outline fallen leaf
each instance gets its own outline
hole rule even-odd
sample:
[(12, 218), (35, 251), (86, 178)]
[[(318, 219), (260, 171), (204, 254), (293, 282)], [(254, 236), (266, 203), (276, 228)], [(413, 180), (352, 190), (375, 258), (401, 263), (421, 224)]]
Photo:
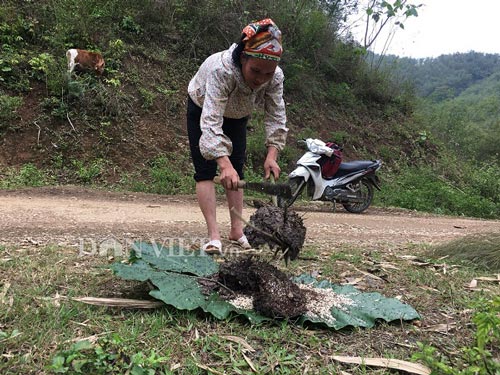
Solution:
[(64, 343), (74, 343), (82, 341), (88, 341), (93, 344), (95, 344), (100, 336), (103, 336), (108, 334), (111, 332), (104, 332), (102, 333), (101, 333), (89, 336), (82, 338), (75, 338), (68, 340), (64, 341)]
[(425, 327), (423, 327), (424, 332), (425, 331), (442, 333), (443, 334), (448, 334), (453, 330), (456, 328), (456, 323), (445, 323), (441, 324), (437, 324)]
[(417, 256), (409, 255), (398, 255), (397, 257), (401, 259), (410, 260), (415, 260), (419, 258)]
[(216, 370), (211, 368), (211, 367), (203, 365), (204, 364), (196, 363), (196, 366), (204, 370), (217, 375), (224, 375), (224, 374)]
[(429, 262), (423, 262), (414, 260), (414, 261), (411, 262), (412, 264), (417, 266), (422, 267), (427, 266), (432, 264)]
[(256, 373), (258, 372), (253, 363), (250, 359), (251, 358), (248, 358), (242, 351), (242, 354), (245, 360), (249, 366), (252, 370), (253, 371)]
[(385, 281), (384, 279), (373, 274), (365, 271), (363, 271), (355, 267), (354, 268), (355, 270), (363, 274), (364, 275), (377, 280), (386, 282)]
[(2, 290), (0, 293), (0, 303), (2, 304), (6, 304), (7, 302), (7, 300), (5, 298), (9, 289), (11, 285), (9, 282), (6, 282), (3, 286)]
[(381, 262), (379, 265), (383, 268), (387, 269), (400, 270), (400, 268), (399, 268), (393, 264), (388, 262)]
[(413, 374), (422, 375), (431, 375), (431, 370), (425, 366), (416, 363), (394, 359), (384, 358), (370, 358), (356, 357), (338, 356), (334, 356), (331, 358), (341, 363), (358, 364), (363, 364), (369, 366), (381, 367), (388, 368), (405, 371)]
[(341, 284), (344, 285), (356, 285), (364, 280), (364, 278), (360, 277), (354, 278), (356, 277), (346, 277), (346, 282)]
[(483, 281), (489, 282), (487, 281), (495, 282), (499, 282), (500, 284), (500, 275), (497, 275), (497, 277), (476, 277), (476, 280)]
[(191, 352), (191, 355), (194, 360), (195, 360), (195, 364), (197, 367), (214, 374), (219, 375), (224, 375), (224, 374), (208, 366), (198, 363), (195, 355), (194, 352)]
[(166, 305), (162, 302), (157, 300), (139, 300), (135, 299), (113, 298), (108, 298), (86, 297), (81, 297), (79, 298), (73, 298), (73, 300), (84, 303), (92, 305), (113, 307), (136, 308), (147, 309), (156, 308)]
[(221, 337), (228, 340), (239, 344), (245, 349), (250, 352), (255, 352), (255, 349), (250, 345), (242, 338), (237, 336), (226, 335)]

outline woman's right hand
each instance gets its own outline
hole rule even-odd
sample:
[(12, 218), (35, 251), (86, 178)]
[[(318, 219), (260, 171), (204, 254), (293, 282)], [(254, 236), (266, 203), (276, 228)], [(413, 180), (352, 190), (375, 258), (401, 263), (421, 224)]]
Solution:
[(224, 156), (217, 159), (216, 160), (218, 164), (220, 171), (220, 180), (223, 187), (228, 190), (238, 190), (238, 186), (239, 176), (228, 157)]

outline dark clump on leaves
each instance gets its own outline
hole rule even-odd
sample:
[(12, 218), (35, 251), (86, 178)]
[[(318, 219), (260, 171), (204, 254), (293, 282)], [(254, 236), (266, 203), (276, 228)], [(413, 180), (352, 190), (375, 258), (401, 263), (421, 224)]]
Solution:
[(244, 228), (244, 232), (253, 248), (257, 248), (267, 244), (270, 248), (274, 249), (278, 248), (285, 253), (285, 260), (289, 259), (293, 260), (297, 258), (299, 253), (303, 246), (305, 240), (306, 230), (302, 219), (296, 212), (287, 210), (274, 206), (261, 206), (250, 218), (250, 224)]
[(307, 311), (306, 304), (306, 292), (293, 283), (288, 276), (267, 262), (257, 261), (249, 257), (226, 263), (221, 264), (218, 276), (218, 282), (226, 287), (227, 289), (222, 288), (218, 291), (222, 298), (229, 299), (233, 298), (235, 293), (253, 296), (254, 310), (265, 316), (276, 318), (290, 318), (297, 317), (303, 314)]

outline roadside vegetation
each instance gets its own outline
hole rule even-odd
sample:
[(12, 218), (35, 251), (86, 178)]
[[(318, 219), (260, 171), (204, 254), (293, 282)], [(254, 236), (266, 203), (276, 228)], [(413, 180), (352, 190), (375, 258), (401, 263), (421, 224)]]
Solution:
[[(85, 184), (166, 194), (193, 193), (193, 183), (186, 178), (192, 173), (184, 127), (184, 112), (187, 83), (205, 57), (228, 46), (237, 39), (242, 27), (252, 19), (271, 16), (283, 30), (285, 50), (282, 66), (287, 76), (285, 90), (290, 130), (289, 145), (280, 162), (285, 173), (290, 171), (301, 152), (295, 141), (310, 136), (335, 141), (343, 145), (346, 159), (379, 158), (384, 161), (383, 174), (384, 187), (377, 203), (450, 214), (499, 218), (498, 159), (477, 155), (477, 148), (496, 150), (493, 136), (499, 132), (482, 133), (480, 142), (475, 142), (474, 131), (470, 130), (465, 142), (456, 145), (461, 122), (473, 123), (478, 120), (471, 115), (456, 122), (456, 135), (451, 138), (442, 119), (456, 111), (452, 104), (440, 104), (439, 108), (422, 107), (411, 86), (391, 79), (397, 70), (387, 71), (370, 63), (365, 49), (371, 41), (362, 46), (351, 40), (344, 19), (360, 5), (357, 0), (343, 2), (303, 1), (275, 1), (265, 4), (232, 2), (217, 0), (199, 3), (191, 0), (134, 2), (130, 1), (82, 2), (67, 0), (28, 2), (9, 0), (0, 5), (1, 54), (0, 63), (0, 134), (3, 140), (0, 155), (0, 188), (9, 188), (47, 184)], [(65, 50), (76, 47), (100, 51), (106, 60), (106, 70), (102, 79), (90, 74), (66, 75)], [(370, 25), (377, 28), (386, 17), (402, 23), (406, 17), (418, 16), (417, 5), (397, 1), (392, 5), (386, 2), (372, 2)], [(264, 149), (261, 119), (255, 115), (250, 124), (248, 179), (259, 179)], [(480, 85), (483, 78), (494, 85), (491, 59), (483, 58), (481, 76), (460, 81), (461, 86)], [(489, 120), (486, 102), (482, 108), (469, 113), (482, 113)], [(435, 99), (439, 90), (427, 88), (425, 92)], [(436, 196), (454, 194), (436, 204)], [(421, 113), (427, 113), (437, 120), (431, 121)], [(476, 160), (481, 157), (482, 164), (477, 167)]]

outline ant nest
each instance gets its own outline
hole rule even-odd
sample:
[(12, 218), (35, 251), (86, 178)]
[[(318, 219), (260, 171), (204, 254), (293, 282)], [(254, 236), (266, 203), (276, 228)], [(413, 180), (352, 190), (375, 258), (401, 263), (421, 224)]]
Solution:
[[(297, 284), (301, 289), (306, 291), (306, 309), (304, 316), (311, 319), (319, 319), (331, 325), (336, 322), (331, 313), (332, 308), (336, 308), (347, 312), (347, 307), (355, 304), (355, 302), (347, 296), (338, 294), (331, 289), (315, 288), (311, 285), (303, 284)], [(227, 301), (237, 308), (245, 310), (253, 310), (254, 308), (253, 302), (254, 298), (251, 296), (240, 294), (234, 298)]]
[(296, 259), (304, 244), (306, 233), (306, 229), (303, 223), (303, 219), (295, 211), (267, 205), (258, 208), (256, 212), (250, 217), (250, 224), (244, 228), (244, 232), (248, 239), (250, 244), (255, 248), (267, 245), (272, 249), (279, 248), (284, 254), (285, 261)]
[(331, 314), (332, 307), (345, 311), (355, 302), (347, 296), (338, 294), (331, 289), (316, 288), (309, 284), (295, 283), (284, 273), (268, 263), (254, 260), (250, 257), (222, 264), (217, 275), (217, 282), (212, 285), (221, 297), (239, 309), (254, 310), (262, 315), (274, 318), (292, 318), (303, 316), (316, 320), (321, 320), (331, 325), (336, 321)]

